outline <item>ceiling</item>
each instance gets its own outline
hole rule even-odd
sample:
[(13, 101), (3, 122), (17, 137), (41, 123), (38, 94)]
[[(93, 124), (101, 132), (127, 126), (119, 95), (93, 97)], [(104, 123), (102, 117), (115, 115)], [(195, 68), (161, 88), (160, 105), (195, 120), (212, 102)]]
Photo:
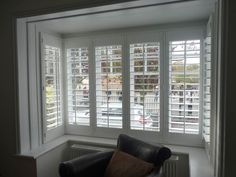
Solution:
[(162, 5), (158, 5), (152, 6), (133, 9), (120, 10), (116, 11), (94, 14), (95, 13), (89, 14), (63, 18), (38, 22), (41, 28), (57, 33), (64, 34), (77, 33), (95, 31), (111, 29), (141, 26), (161, 24), (177, 23), (204, 20), (206, 20), (214, 9), (214, 0), (198, 0), (194, 1), (187, 1)]

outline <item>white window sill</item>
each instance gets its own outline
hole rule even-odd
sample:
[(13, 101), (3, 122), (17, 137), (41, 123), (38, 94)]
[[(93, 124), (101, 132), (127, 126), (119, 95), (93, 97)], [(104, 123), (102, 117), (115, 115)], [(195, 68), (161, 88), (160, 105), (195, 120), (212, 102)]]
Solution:
[(84, 144), (88, 143), (90, 144), (107, 146), (114, 147), (116, 146), (117, 140), (113, 139), (103, 138), (99, 138), (82, 136), (64, 135), (54, 140), (44, 144), (36, 149), (33, 150), (29, 152), (18, 154), (16, 155), (18, 156), (27, 157), (31, 157), (35, 159), (36, 159), (42, 155), (56, 148), (61, 145), (66, 143), (70, 141), (74, 141), (78, 143), (82, 143)]
[(170, 148), (172, 152), (188, 153), (189, 154), (190, 166), (190, 176), (193, 177), (214, 177), (213, 167), (211, 166), (207, 156), (204, 148), (193, 147), (177, 146), (169, 145), (165, 145)]

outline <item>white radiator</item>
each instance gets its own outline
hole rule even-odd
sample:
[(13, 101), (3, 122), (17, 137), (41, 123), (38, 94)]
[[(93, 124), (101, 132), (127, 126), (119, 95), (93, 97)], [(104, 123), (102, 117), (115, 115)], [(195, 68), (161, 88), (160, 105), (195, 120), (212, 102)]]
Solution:
[[(189, 161), (188, 154), (178, 153), (174, 153), (168, 160), (167, 159), (163, 165), (163, 172), (165, 177), (190, 177), (189, 174), (190, 174), (189, 169)], [(70, 146), (69, 154), (71, 159), (81, 156), (91, 153), (96, 152), (106, 151), (111, 150), (115, 150), (112, 148), (104, 147), (100, 147), (88, 145), (86, 145), (74, 144)]]
[(177, 171), (177, 165), (179, 162), (179, 156), (177, 155), (173, 155), (169, 158), (171, 159), (166, 160), (163, 165), (163, 172), (165, 175), (165, 177), (178, 177), (177, 174), (178, 174)]

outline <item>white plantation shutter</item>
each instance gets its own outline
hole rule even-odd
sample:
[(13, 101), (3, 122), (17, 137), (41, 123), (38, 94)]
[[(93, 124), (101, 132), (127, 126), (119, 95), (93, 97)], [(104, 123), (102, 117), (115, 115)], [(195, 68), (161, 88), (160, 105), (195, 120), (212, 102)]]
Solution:
[(46, 129), (49, 130), (53, 129), (61, 125), (62, 123), (62, 107), (61, 76), (61, 49), (53, 46), (45, 45), (43, 47), (43, 61), (44, 67), (42, 68), (43, 72), (44, 80), (43, 85), (44, 83), (43, 89), (44, 87), (43, 94), (45, 103), (44, 105), (44, 109), (46, 124)]
[[(66, 39), (65, 44), (65, 83), (66, 93), (65, 100), (68, 128), (67, 132), (76, 134), (107, 137), (114, 137), (122, 132), (127, 132), (133, 134), (140, 134), (144, 137), (148, 135), (150, 139), (157, 137), (166, 142), (174, 142), (181, 144), (198, 144), (202, 140), (200, 122), (200, 110), (203, 110), (205, 114), (204, 124), (206, 128), (203, 128), (206, 138), (207, 132), (207, 107), (210, 103), (207, 102), (208, 95), (207, 95), (209, 79), (207, 75), (203, 80), (206, 86), (203, 95), (206, 99), (200, 99), (200, 91), (204, 85), (200, 85), (200, 56), (201, 47), (199, 37), (193, 38), (197, 40), (178, 40), (172, 36), (167, 36), (169, 50), (165, 50), (163, 39), (158, 37), (153, 40), (152, 35), (148, 35), (148, 39), (143, 36), (137, 40), (134, 35), (127, 39), (127, 43), (123, 42), (126, 40), (117, 37), (109, 38), (96, 38), (94, 41), (89, 38), (77, 39)], [(52, 83), (52, 88), (58, 88), (54, 92), (57, 107), (54, 109), (56, 116), (47, 118), (51, 121), (51, 127), (58, 126), (62, 117), (61, 111), (62, 93), (60, 79), (61, 75), (59, 58), (57, 57), (60, 48), (49, 46), (54, 52), (50, 52), (57, 64), (53, 65), (45, 60), (45, 71), (49, 74), (50, 72), (56, 74), (50, 81), (44, 83)], [(191, 139), (191, 143), (184, 138)], [(124, 92), (122, 88), (128, 88)], [(125, 61), (126, 57), (130, 61)], [(122, 107), (124, 102), (126, 107)], [(168, 56), (167, 60), (163, 57)], [(204, 103), (204, 109), (201, 103)], [(124, 47), (128, 47), (124, 51)]]
[(169, 132), (173, 133), (194, 134), (199, 134), (199, 112), (200, 108), (199, 104), (200, 90), (200, 40), (187, 40), (185, 41), (173, 41), (169, 42), (169, 115)]
[[(29, 131), (24, 131), (31, 141), (36, 145), (39, 141), (47, 142), (66, 134), (85, 136), (109, 138), (115, 138), (121, 133), (125, 133), (155, 142), (183, 145), (202, 146), (203, 138), (208, 142), (210, 129), (214, 128), (214, 118), (210, 124), (209, 115), (215, 116), (215, 111), (211, 112), (214, 107), (215, 97), (210, 95), (211, 88), (215, 92), (215, 87), (209, 85), (210, 81), (215, 84), (211, 79), (210, 71), (214, 73), (216, 68), (210, 66), (208, 53), (206, 52), (205, 62), (200, 62), (201, 54), (200, 50), (204, 32), (203, 26), (169, 28), (158, 30), (151, 28), (138, 28), (134, 31), (127, 29), (114, 32), (102, 31), (98, 33), (89, 33), (85, 35), (64, 35), (62, 40), (59, 35), (46, 34), (37, 29), (34, 24), (29, 30), (29, 50), (24, 50), (20, 58), (19, 71), (26, 70), (19, 73), (19, 93), (25, 96), (20, 98), (22, 119), (27, 121), (23, 125)], [(204, 50), (208, 51), (208, 39)], [(31, 131), (34, 127), (38, 131)], [(211, 144), (204, 144), (210, 148)], [(212, 98), (213, 105), (209, 102)]]
[(203, 110), (203, 118), (204, 116), (203, 123), (203, 136), (206, 142), (209, 143), (210, 141), (210, 124), (211, 106), (211, 36), (208, 36), (204, 41), (204, 52), (205, 50), (204, 57), (204, 64), (203, 68), (204, 72), (203, 87), (203, 103), (204, 101)]
[(130, 128), (133, 129), (140, 130), (159, 131), (160, 129), (160, 91), (159, 93), (160, 87), (160, 42), (150, 42), (148, 43), (138, 43), (130, 45)]
[(117, 128), (122, 128), (122, 70), (122, 45), (111, 45), (109, 46), (103, 46), (95, 47), (96, 74), (96, 105), (97, 115), (96, 124), (98, 127)]
[(68, 107), (68, 122), (71, 124), (85, 125), (86, 126), (90, 125), (89, 95), (89, 65), (88, 48), (84, 47), (85, 48), (73, 48), (67, 49), (67, 85), (68, 91), (67, 89)]

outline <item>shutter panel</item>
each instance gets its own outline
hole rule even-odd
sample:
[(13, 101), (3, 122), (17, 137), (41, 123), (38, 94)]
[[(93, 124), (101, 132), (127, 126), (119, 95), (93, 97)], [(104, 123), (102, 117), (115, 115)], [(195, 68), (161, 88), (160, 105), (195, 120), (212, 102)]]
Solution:
[(62, 96), (61, 89), (61, 49), (59, 48), (47, 45), (44, 45), (44, 69), (43, 67), (44, 75), (44, 93), (45, 107), (44, 105), (46, 120), (46, 129), (48, 130), (53, 129), (61, 125), (62, 123), (62, 101), (61, 94)]
[(160, 96), (159, 98), (160, 92), (160, 64), (159, 66), (160, 60), (160, 42), (151, 42), (149, 43), (138, 43), (130, 45), (130, 124), (130, 128), (138, 130), (159, 131), (160, 129)]
[(204, 41), (204, 52), (205, 50), (204, 57), (204, 72), (203, 91), (203, 103), (204, 101), (203, 110), (203, 115), (204, 119), (203, 124), (203, 136), (206, 142), (210, 143), (210, 124), (211, 106), (211, 38), (209, 35)]
[(112, 45), (110, 46), (105, 46), (95, 47), (96, 71), (96, 98), (97, 120), (97, 127), (118, 128), (122, 128), (122, 45)]
[(89, 94), (89, 65), (88, 48), (84, 47), (85, 48), (73, 48), (67, 49), (67, 82), (68, 89), (67, 93), (68, 101), (68, 120), (70, 124), (74, 124), (88, 126), (90, 125)]
[(189, 40), (185, 41), (173, 41), (169, 42), (169, 132), (173, 133), (194, 134), (199, 134), (199, 112), (200, 82), (200, 40)]

